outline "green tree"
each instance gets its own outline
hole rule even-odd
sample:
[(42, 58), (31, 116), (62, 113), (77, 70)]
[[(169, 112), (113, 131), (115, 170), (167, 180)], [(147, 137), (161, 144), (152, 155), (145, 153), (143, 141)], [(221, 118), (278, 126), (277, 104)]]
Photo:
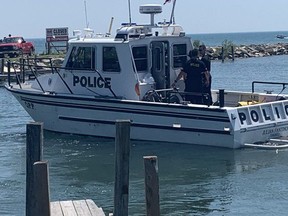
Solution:
[(199, 40), (194, 40), (193, 43), (193, 48), (198, 49), (201, 43), (201, 41)]
[(230, 53), (231, 55), (232, 48), (232, 46), (235, 51), (235, 45), (232, 41), (228, 41), (227, 39), (223, 41), (222, 44), (224, 54), (224, 58), (229, 56)]

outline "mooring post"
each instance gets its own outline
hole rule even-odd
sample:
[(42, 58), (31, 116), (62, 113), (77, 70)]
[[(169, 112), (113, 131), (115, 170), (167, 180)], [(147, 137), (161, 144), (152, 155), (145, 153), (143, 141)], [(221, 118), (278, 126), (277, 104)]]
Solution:
[(40, 162), (35, 162), (33, 166), (33, 176), (34, 174), (33, 183), (33, 190), (35, 199), (33, 199), (31, 204), (35, 207), (31, 209), (32, 213), (31, 216), (35, 216), (39, 215), (44, 216), (50, 216), (50, 205), (49, 184), (49, 179), (48, 162), (46, 161), (38, 161)]
[(128, 216), (128, 206), (129, 184), (129, 168), (130, 146), (130, 124), (131, 124), (130, 120), (116, 120), (116, 128), (115, 151), (115, 175), (114, 198), (114, 209), (113, 216)]
[(158, 168), (157, 157), (155, 156), (146, 156), (142, 158), (144, 158), (145, 174), (145, 184), (146, 204), (146, 215), (153, 216), (160, 216), (159, 192), (159, 185)]
[(43, 123), (36, 122), (32, 122), (32, 123), (27, 124), (26, 129), (26, 216), (33, 216), (32, 213), (34, 207), (35, 201), (35, 196), (33, 187), (34, 185), (33, 164), (38, 161), (42, 161), (43, 149)]
[(224, 89), (219, 89), (219, 107), (224, 107), (225, 100), (224, 99)]

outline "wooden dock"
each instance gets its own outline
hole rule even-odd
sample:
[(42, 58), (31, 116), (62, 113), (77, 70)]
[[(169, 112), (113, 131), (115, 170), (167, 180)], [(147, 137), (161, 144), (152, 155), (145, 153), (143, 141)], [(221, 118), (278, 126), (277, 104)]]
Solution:
[[(49, 170), (48, 161), (43, 161), (43, 123), (37, 122), (30, 122), (26, 128), (26, 215), (31, 216), (105, 216), (105, 212), (90, 199), (77, 200), (59, 201), (50, 201), (49, 182)], [(113, 213), (109, 213), (109, 216), (128, 216), (129, 190), (129, 166), (130, 144), (130, 120), (116, 120), (116, 126), (115, 149), (116, 154), (115, 161), (115, 174), (114, 197), (114, 208)], [(157, 156), (144, 156), (145, 173), (146, 215), (156, 216), (160, 216), (159, 193), (159, 186), (158, 169)]]
[(51, 216), (105, 216), (104, 212), (103, 212), (102, 208), (99, 208), (91, 199), (88, 199), (84, 200), (80, 200), (60, 201), (50, 202), (50, 204)]

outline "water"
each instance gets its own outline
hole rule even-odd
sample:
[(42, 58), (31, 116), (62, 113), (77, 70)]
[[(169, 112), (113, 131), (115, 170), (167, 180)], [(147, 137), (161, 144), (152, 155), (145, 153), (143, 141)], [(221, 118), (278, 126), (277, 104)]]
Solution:
[(195, 40), (199, 40), (206, 44), (208, 46), (217, 46), (221, 45), (223, 41), (227, 40), (232, 42), (237, 45), (241, 45), (262, 44), (275, 44), (285, 42), (287, 43), (288, 41), (287, 39), (280, 39), (276, 38), (276, 35), (288, 35), (288, 31), (279, 31), (277, 32), (259, 32), (237, 33), (229, 33), (207, 34), (192, 34), (191, 37)]
[[(150, 155), (158, 155), (159, 169), (161, 215), (189, 215), (204, 216), (265, 215), (287, 215), (288, 174), (287, 170), (288, 158), (288, 150), (274, 151), (247, 149), (236, 150), (162, 143), (140, 142), (133, 141), (131, 149), (129, 199), (129, 214), (134, 216), (145, 215), (144, 171), (143, 156)], [(52, 201), (59, 200), (82, 199), (91, 198), (108, 213), (113, 211), (114, 171), (114, 140), (44, 132), (44, 159), (49, 161), (50, 183), (50, 193)], [(19, 216), (24, 215), (25, 207), (25, 135), (26, 125), (31, 119), (10, 93), (5, 88), (0, 88), (1, 105), (0, 110), (0, 216)], [(213, 88), (218, 89), (220, 88), (251, 91), (251, 80), (283, 82), (288, 82), (288, 56), (274, 56), (270, 57), (243, 59), (237, 59), (233, 62), (228, 60), (224, 64), (219, 61), (212, 62)], [(257, 90), (264, 90), (262, 86), (257, 86)]]

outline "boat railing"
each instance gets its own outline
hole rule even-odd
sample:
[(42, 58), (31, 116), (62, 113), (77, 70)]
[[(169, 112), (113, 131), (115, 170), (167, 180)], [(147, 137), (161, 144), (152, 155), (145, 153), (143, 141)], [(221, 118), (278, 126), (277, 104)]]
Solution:
[[(48, 67), (49, 69), (49, 73), (50, 71), (54, 72), (52, 67), (53, 63), (52, 62), (52, 58), (46, 57), (39, 57), (31, 58), (27, 57), (29, 58), (19, 58), (17, 63), (17, 61), (10, 62), (12, 61), (8, 60), (7, 61), (8, 81), (9, 86), (11, 82), (11, 73), (14, 73), (16, 78), (16, 82), (20, 85), (25, 82), (26, 79), (33, 79), (40, 74), (47, 72)], [(49, 66), (43, 65), (39, 65), (39, 62), (43, 61), (46, 60), (48, 65), (51, 65)], [(10, 71), (12, 67), (13, 71)]]
[[(252, 84), (252, 93), (256, 92), (255, 91), (255, 84), (259, 84), (272, 85), (276, 85), (280, 86), (278, 85), (282, 86), (282, 88), (280, 92), (277, 94), (279, 95), (285, 90), (287, 85), (288, 85), (288, 83), (284, 82), (274, 82), (258, 81), (253, 81)], [(267, 94), (272, 94), (272, 91), (270, 90), (265, 90)]]
[[(23, 68), (28, 67), (30, 72), (28, 79), (35, 79), (38, 84), (40, 88), (43, 92), (46, 92), (38, 78), (39, 75), (41, 75), (38, 71), (37, 66), (36, 64), (24, 63), (19, 63), (13, 62), (12, 64), (9, 60), (8, 62), (8, 85), (11, 86), (11, 65), (14, 70), (15, 75), (16, 77), (16, 81), (20, 88), (22, 88), (21, 82), (22, 84), (23, 82), (24, 84), (26, 75), (24, 74), (26, 73), (24, 69), (20, 69), (19, 74), (16, 69), (17, 67)], [(70, 71), (72, 74), (74, 70), (90, 71), (91, 72), (92, 71), (98, 75), (103, 81), (103, 82), (107, 84), (109, 90), (113, 96), (115, 98), (119, 98), (112, 89), (111, 86), (106, 83), (107, 82), (103, 77), (100, 72), (96, 69), (80, 68), (73, 68), (57, 66), (53, 66), (52, 62), (50, 62), (50, 66), (41, 66), (41, 68), (44, 68), (51, 73), (56, 73), (60, 78), (63, 83), (71, 94), (74, 94), (72, 90), (67, 83), (60, 74), (60, 70), (63, 70)], [(96, 94), (98, 94), (92, 90), (88, 88), (86, 89)]]

